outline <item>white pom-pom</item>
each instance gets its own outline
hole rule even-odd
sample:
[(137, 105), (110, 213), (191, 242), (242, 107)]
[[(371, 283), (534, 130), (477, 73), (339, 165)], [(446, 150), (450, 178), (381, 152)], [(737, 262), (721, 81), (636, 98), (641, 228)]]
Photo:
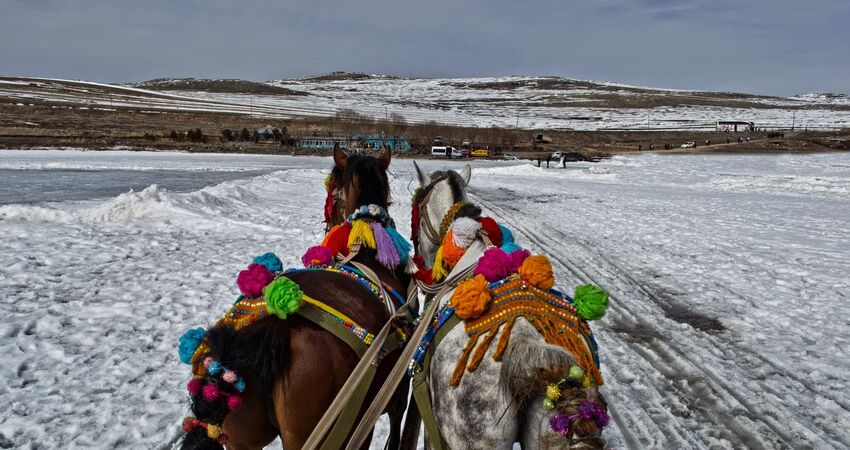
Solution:
[(470, 246), (474, 240), (478, 231), (482, 228), (481, 224), (472, 218), (462, 217), (455, 220), (452, 225), (453, 241), (454, 245), (460, 248), (466, 248)]
[(405, 273), (412, 275), (418, 272), (419, 270), (415, 263), (414, 262), (412, 257), (409, 257), (405, 269)]

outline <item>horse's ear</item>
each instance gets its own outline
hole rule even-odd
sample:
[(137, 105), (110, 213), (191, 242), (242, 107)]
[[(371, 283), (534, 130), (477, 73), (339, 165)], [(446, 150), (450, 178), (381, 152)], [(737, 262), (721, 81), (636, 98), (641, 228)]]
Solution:
[(460, 174), (460, 175), (463, 180), (465, 185), (468, 185), (471, 177), (471, 167), (468, 163), (462, 170)]
[(392, 153), (391, 149), (387, 146), (384, 151), (382, 155), (378, 158), (381, 165), (382, 169), (386, 171), (387, 170), (389, 166), (391, 161)]
[(425, 188), (429, 183), (429, 179), (427, 175), (423, 172), (416, 162), (414, 161), (413, 163), (416, 170), (418, 180), (421, 188)]
[(342, 170), (345, 170), (348, 160), (348, 156), (345, 152), (341, 150), (339, 144), (335, 143), (333, 151), (334, 162), (336, 167)]

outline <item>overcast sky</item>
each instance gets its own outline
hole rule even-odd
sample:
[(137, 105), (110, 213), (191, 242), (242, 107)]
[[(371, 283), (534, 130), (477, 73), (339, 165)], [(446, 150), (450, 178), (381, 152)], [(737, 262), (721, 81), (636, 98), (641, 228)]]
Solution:
[(491, 0), (487, 1), (437, 0), (414, 1), (396, 0), (299, 1), (273, 0), (0, 0), (0, 75), (27, 75), (109, 82), (130, 82), (162, 77), (238, 78), (256, 80), (288, 78), (340, 70), (410, 76), (443, 77), (514, 75), (552, 75), (672, 88), (724, 90), (783, 95), (816, 92), (850, 92), (850, 0), (582, 0)]

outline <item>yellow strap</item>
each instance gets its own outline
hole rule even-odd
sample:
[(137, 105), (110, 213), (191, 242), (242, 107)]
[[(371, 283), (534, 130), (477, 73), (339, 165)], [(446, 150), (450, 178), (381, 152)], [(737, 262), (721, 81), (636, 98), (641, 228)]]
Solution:
[(357, 323), (347, 316), (330, 306), (305, 294), (302, 294), (302, 300), (313, 305), (318, 308), (344, 321), (352, 324), (355, 326), (362, 328)]

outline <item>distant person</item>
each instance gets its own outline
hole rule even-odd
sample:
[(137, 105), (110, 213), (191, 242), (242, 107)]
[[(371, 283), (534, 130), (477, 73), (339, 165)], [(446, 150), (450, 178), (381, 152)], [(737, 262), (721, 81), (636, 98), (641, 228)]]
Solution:
[(564, 169), (566, 168), (566, 156), (564, 155), (562, 155), (560, 161), (561, 164)]
[(649, 148), (650, 150), (654, 150), (654, 144), (650, 144)]
[(639, 146), (639, 151), (642, 150), (642, 145), (639, 144), (638, 148)]
[(547, 167), (548, 169), (550, 164), (551, 158), (551, 154), (548, 154), (546, 158)]
[(726, 140), (726, 144), (729, 144), (730, 143), (730, 139), (728, 137)]

